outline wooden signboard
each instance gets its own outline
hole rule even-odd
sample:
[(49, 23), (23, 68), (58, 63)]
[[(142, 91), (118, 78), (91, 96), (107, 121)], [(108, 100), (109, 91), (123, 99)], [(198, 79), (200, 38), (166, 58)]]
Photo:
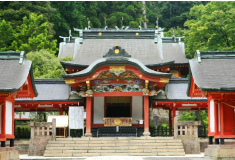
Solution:
[(83, 129), (83, 133), (84, 131), (84, 107), (82, 106), (70, 106), (69, 109), (69, 130), (72, 129)]

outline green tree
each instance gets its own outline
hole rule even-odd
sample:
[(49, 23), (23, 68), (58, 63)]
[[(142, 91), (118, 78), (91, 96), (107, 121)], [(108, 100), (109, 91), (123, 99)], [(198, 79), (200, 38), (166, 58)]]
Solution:
[(60, 61), (71, 61), (72, 59), (72, 57), (68, 57), (58, 58), (54, 55), (53, 55), (49, 52), (45, 50), (42, 50), (34, 52), (29, 52), (27, 55), (27, 59), (31, 60), (33, 63), (33, 68), (34, 78), (44, 78), (42, 79), (49, 78), (61, 78), (61, 75), (66, 73), (60, 63)]
[(204, 6), (202, 5), (195, 6), (190, 10), (190, 14), (193, 18), (185, 22), (185, 26), (188, 27), (189, 31), (185, 33), (186, 37), (186, 53), (188, 57), (193, 57), (196, 50), (235, 50), (235, 27), (234, 29), (235, 23), (235, 2), (231, 1), (232, 2), (213, 1)]
[[(56, 11), (52, 14), (51, 19), (51, 21), (54, 25), (54, 30), (56, 31), (55, 38), (60, 42), (59, 36), (69, 36), (68, 33), (69, 30), (75, 28), (83, 28), (88, 25), (87, 24), (86, 16), (84, 15), (85, 9), (83, 5), (84, 2), (76, 1), (52, 1), (51, 4), (52, 7), (55, 8)], [(78, 36), (75, 34), (73, 34), (73, 36)]]
[(30, 17), (25, 17), (24, 16), (22, 25), (18, 26), (16, 30), (16, 32), (14, 36), (14, 40), (10, 48), (14, 50), (23, 50), (27, 52), (25, 53), (32, 51), (38, 51), (42, 49), (44, 49), (48, 51), (53, 54), (55, 54), (58, 49), (57, 47), (56, 40), (53, 40), (53, 35), (48, 34), (48, 24), (47, 22), (43, 22), (43, 15), (41, 15), (37, 16), (37, 15), (33, 13), (28, 16)]
[(44, 19), (43, 18), (43, 22), (48, 22), (48, 30), (50, 34), (54, 34), (53, 27), (52, 23), (49, 23), (52, 15), (55, 11), (50, 5), (50, 2), (48, 1), (1, 1), (0, 4), (0, 19), (4, 19), (8, 22), (10, 22), (13, 28), (16, 29), (16, 27), (21, 25), (22, 24), (22, 20), (25, 16), (28, 17), (31, 13), (35, 13), (37, 15), (43, 15)]
[(178, 27), (176, 26), (183, 28), (184, 22), (191, 17), (189, 13), (191, 8), (196, 5), (202, 4), (206, 4), (208, 2), (192, 1), (147, 1), (146, 3), (147, 13), (147, 17), (149, 21), (148, 27), (150, 28), (154, 28), (155, 27), (155, 23), (157, 19), (158, 16), (159, 18), (159, 26), (164, 28), (167, 30), (171, 29), (169, 28)]
[(3, 21), (0, 21), (0, 36), (1, 34), (0, 39), (0, 49), (1, 51), (5, 51), (9, 49), (9, 47), (14, 39), (14, 36), (15, 32), (9, 22), (8, 24), (5, 20), (1, 20)]

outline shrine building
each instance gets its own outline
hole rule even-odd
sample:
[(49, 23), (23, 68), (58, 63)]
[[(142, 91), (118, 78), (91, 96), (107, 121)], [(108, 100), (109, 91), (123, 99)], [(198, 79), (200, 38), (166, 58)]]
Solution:
[(211, 145), (213, 137), (216, 144), (224, 144), (224, 139), (235, 139), (235, 78), (233, 72), (235, 55), (235, 51), (196, 51), (196, 59), (188, 60), (185, 55), (185, 48), (184, 43), (180, 40), (184, 37), (164, 37), (163, 29), (156, 27), (156, 29), (137, 29), (121, 28), (109, 29), (105, 28), (101, 29), (94, 29), (90, 28), (82, 29), (73, 29), (79, 33), (79, 37), (72, 37), (71, 33), (68, 37), (60, 37), (64, 39), (60, 44), (58, 57), (73, 56), (72, 61), (62, 61), (61, 64), (66, 72), (61, 79), (33, 79), (32, 62), (27, 60), (24, 52), (0, 52), (0, 137), (1, 147), (5, 147), (5, 142), (10, 139), (10, 147), (14, 146), (14, 119), (21, 120), (29, 120), (29, 117), (22, 114), (13, 114), (16, 112), (59, 112), (60, 115), (69, 114), (69, 107), (83, 106), (87, 115), (83, 118), (86, 122), (85, 131), (85, 136), (90, 137), (96, 137), (99, 129), (106, 128), (126, 128), (134, 128), (144, 131), (137, 136), (151, 136), (150, 129), (150, 109), (163, 109), (168, 111), (169, 129), (169, 136), (173, 136), (174, 122), (176, 115), (176, 111), (203, 110), (208, 110), (208, 134)]
[(207, 97), (208, 103), (208, 135), (210, 139), (210, 144), (212, 144), (212, 138), (215, 138), (215, 143), (218, 144), (220, 139), (220, 144), (224, 144), (224, 139), (235, 138), (235, 77), (233, 69), (235, 66), (234, 60), (235, 58), (235, 51), (202, 51), (196, 50), (196, 58), (189, 61), (190, 67), (189, 86), (188, 91), (188, 95), (192, 97)]
[(10, 141), (10, 147), (14, 146), (14, 138), (15, 140), (14, 131), (14, 122), (15, 100), (17, 98), (32, 98), (37, 96), (37, 92), (34, 81), (32, 67), (32, 62), (26, 59), (25, 52), (2, 52), (0, 55), (0, 111), (0, 137), (1, 147), (5, 147), (5, 141), (9, 139)]
[(182, 37), (164, 37), (163, 31), (159, 28), (155, 30), (133, 29), (87, 29), (83, 30), (79, 29), (74, 29), (79, 32), (80, 37), (60, 37), (65, 39), (60, 45), (59, 57), (72, 56), (73, 60), (69, 62), (61, 62), (67, 74), (62, 76), (67, 84), (71, 85), (71, 90), (79, 96), (85, 98), (86, 118), (86, 136), (92, 136), (91, 132), (92, 128), (122, 126), (134, 126), (143, 127), (144, 131), (143, 135), (149, 136), (149, 108), (162, 108), (169, 111), (169, 125), (172, 130), (173, 119), (176, 115), (176, 111), (191, 110), (203, 110), (207, 109), (207, 102), (206, 98), (192, 98), (186, 95), (187, 87), (187, 76), (189, 69), (189, 65), (188, 60), (185, 56), (184, 42), (181, 42)]

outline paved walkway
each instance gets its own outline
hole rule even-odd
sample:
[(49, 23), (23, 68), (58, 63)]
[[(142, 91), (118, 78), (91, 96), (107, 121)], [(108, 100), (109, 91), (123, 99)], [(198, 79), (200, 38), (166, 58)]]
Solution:
[(20, 155), (20, 160), (211, 160), (213, 159), (204, 158), (204, 153), (200, 153), (202, 154), (193, 155), (177, 156), (145, 156), (147, 157), (141, 156), (108, 156), (90, 157), (68, 157), (64, 158), (60, 157), (48, 157), (36, 156)]

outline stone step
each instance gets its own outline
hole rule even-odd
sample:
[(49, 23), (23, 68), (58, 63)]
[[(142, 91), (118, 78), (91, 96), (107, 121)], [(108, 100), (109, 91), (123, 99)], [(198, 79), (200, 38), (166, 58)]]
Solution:
[(184, 149), (182, 143), (181, 139), (175, 139), (172, 137), (104, 137), (100, 138), (88, 137), (84, 137), (80, 138), (58, 138), (54, 141), (50, 141), (48, 142), (44, 156), (51, 157), (74, 157), (105, 156), (161, 156), (181, 156), (185, 155)]
[(164, 148), (182, 148), (182, 144), (172, 144), (168, 143), (170, 144), (158, 144), (160, 145), (152, 144), (140, 144), (142, 145), (130, 144), (123, 145), (117, 144), (85, 144), (81, 145), (77, 144), (70, 145), (58, 146), (51, 146), (49, 145), (45, 148), (48, 149), (53, 149), (51, 150), (58, 149), (73, 149), (90, 148), (104, 148), (102, 149), (109, 148), (116, 148), (123, 147), (128, 148), (126, 147), (131, 148), (146, 148), (150, 149), (153, 148), (151, 149)]
[(93, 141), (108, 140), (174, 140), (174, 137), (97, 137), (99, 138), (95, 137), (84, 137), (80, 138), (56, 138), (56, 141), (78, 141), (76, 140), (81, 141), (91, 140)]
[(160, 152), (159, 151), (158, 156), (184, 156), (185, 154), (185, 152)]

